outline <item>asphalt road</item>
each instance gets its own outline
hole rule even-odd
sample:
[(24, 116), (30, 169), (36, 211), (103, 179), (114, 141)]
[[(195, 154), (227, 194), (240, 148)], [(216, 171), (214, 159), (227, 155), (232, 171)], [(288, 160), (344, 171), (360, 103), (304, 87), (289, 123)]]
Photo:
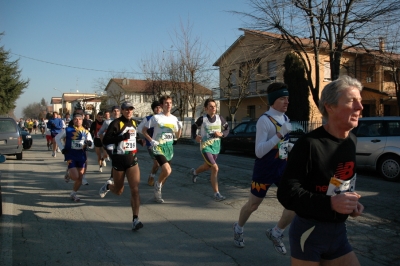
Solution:
[[(202, 173), (195, 185), (186, 174), (191, 167), (196, 167), (203, 162), (197, 145), (175, 145), (175, 154), (172, 164), (173, 172), (163, 188), (164, 204), (153, 203), (153, 189), (146, 183), (151, 163), (145, 148), (140, 148), (138, 155), (142, 178), (140, 188), (141, 200), (140, 219), (145, 227), (137, 232), (131, 232), (131, 221), (132, 217), (129, 200), (129, 186), (120, 197), (110, 193), (102, 200), (97, 191), (109, 177), (109, 164), (101, 174), (95, 164), (95, 154), (90, 152), (87, 178), (90, 186), (82, 186), (78, 194), (82, 199), (78, 204), (68, 199), (73, 184), (63, 182), (65, 167), (61, 153), (53, 159), (45, 146), (45, 141), (40, 135), (33, 135), (33, 147), (24, 153), (23, 161), (18, 161), (13, 157), (7, 157), (7, 162), (0, 165), (3, 203), (3, 214), (0, 219), (0, 265), (190, 265), (290, 265), (290, 256), (277, 254), (264, 234), (265, 230), (275, 225), (283, 209), (276, 198), (276, 187), (272, 187), (262, 205), (249, 219), (244, 232), (246, 247), (240, 250), (233, 245), (232, 223), (237, 221), (240, 209), (247, 200), (254, 158), (240, 153), (228, 153), (219, 156), (218, 160), (220, 172), (219, 176), (220, 192), (228, 198), (222, 202), (213, 202), (208, 173)], [(400, 183), (388, 183), (368, 172), (360, 172), (357, 179), (357, 192), (362, 195), (361, 202), (366, 206), (364, 215), (356, 219), (350, 218), (347, 222), (349, 238), (362, 265), (400, 265), (400, 246), (399, 199)], [(290, 250), (286, 231), (284, 241), (289, 252)]]

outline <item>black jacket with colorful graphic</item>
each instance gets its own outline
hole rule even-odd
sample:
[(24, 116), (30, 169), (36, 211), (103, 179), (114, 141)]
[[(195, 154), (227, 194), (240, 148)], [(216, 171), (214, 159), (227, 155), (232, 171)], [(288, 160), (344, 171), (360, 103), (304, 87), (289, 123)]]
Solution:
[(277, 198), (283, 206), (287, 209), (295, 211), (298, 216), (308, 219), (313, 219), (324, 222), (342, 222), (346, 220), (349, 215), (340, 214), (332, 210), (331, 206), (330, 195), (326, 195), (332, 176), (342, 181), (350, 180), (356, 175), (355, 171), (356, 167), (356, 146), (357, 140), (353, 132), (345, 139), (338, 139), (329, 134), (322, 126), (315, 130), (305, 135), (296, 142), (289, 156), (287, 165), (278, 188)]

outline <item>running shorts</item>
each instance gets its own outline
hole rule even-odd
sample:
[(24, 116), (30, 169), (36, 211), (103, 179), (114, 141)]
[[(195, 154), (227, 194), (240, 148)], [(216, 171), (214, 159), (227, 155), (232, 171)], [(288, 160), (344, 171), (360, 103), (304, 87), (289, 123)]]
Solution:
[(67, 162), (68, 166), (68, 169), (75, 168), (85, 168), (85, 165), (86, 161), (80, 161), (72, 160), (68, 160)]
[(52, 139), (51, 135), (46, 135), (46, 139), (47, 141), (51, 141)]
[(160, 166), (161, 166), (166, 163), (169, 163), (164, 155), (154, 155), (155, 157), (155, 161), (156, 159), (159, 165)]
[[(264, 198), (266, 195), (268, 190), (272, 184), (263, 183), (257, 182), (253, 180), (252, 181), (251, 185), (251, 189), (250, 193), (259, 198)], [(277, 186), (280, 184), (278, 183), (273, 183)]]
[(208, 165), (211, 166), (215, 164), (216, 164), (216, 159), (217, 161), (218, 154), (214, 154), (207, 152), (203, 152), (202, 154), (203, 158)]
[(94, 138), (94, 146), (99, 148), (103, 147), (103, 145), (100, 138)]
[(135, 154), (113, 154), (112, 157), (112, 165), (115, 170), (120, 171), (126, 171), (127, 169), (132, 167), (138, 164), (138, 160)]
[(319, 262), (321, 259), (326, 260), (332, 260), (347, 254), (353, 250), (347, 238), (347, 233), (346, 224), (343, 222), (339, 223), (321, 222), (315, 220), (302, 218), (296, 215), (291, 224), (289, 231), (289, 237), (291, 252), (291, 256), (297, 259), (301, 260)]

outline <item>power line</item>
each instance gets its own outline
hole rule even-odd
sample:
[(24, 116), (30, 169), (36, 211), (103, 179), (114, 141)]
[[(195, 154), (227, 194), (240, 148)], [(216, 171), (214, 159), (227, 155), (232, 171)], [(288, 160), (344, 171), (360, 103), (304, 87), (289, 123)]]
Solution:
[(63, 64), (55, 63), (38, 59), (22, 55), (10, 52), (10, 54), (16, 55), (21, 57), (36, 61), (49, 64), (65, 67), (71, 68), (84, 70), (91, 71), (103, 72), (110, 73), (126, 73), (139, 74), (143, 74), (143, 73), (124, 71), (112, 71), (102, 70), (87, 68), (72, 66)]
[[(72, 66), (63, 64), (55, 63), (43, 60), (30, 57), (14, 53), (10, 52), (8, 53), (21, 57), (36, 61), (49, 64), (56, 65), (58, 66), (71, 68), (84, 70), (91, 71), (101, 72), (110, 73), (128, 73), (142, 75), (146, 75), (146, 73), (133, 72), (127, 71), (111, 71), (95, 69), (80, 67)], [(217, 68), (211, 68), (207, 69), (204, 69), (199, 72), (204, 72), (211, 71), (220, 70)], [(166, 74), (164, 73), (153, 73), (156, 74)]]

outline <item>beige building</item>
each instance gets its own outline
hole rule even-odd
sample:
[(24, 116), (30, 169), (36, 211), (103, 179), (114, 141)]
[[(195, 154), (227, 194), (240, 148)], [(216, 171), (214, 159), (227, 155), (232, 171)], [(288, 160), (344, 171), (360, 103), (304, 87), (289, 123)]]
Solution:
[[(107, 104), (108, 106), (119, 105), (124, 101), (130, 101), (135, 107), (135, 116), (142, 117), (152, 114), (151, 104), (154, 100), (158, 100), (158, 95), (169, 95), (174, 99), (173, 102), (174, 106), (172, 112), (176, 116), (180, 115), (176, 108), (179, 98), (184, 97), (192, 97), (182, 92), (185, 89), (178, 90), (171, 88), (179, 86), (179, 83), (174, 84), (169, 81), (159, 81), (159, 82), (147, 80), (126, 79), (117, 79), (115, 78), (110, 80), (105, 89), (108, 99)], [(196, 116), (199, 116), (203, 111), (202, 105), (205, 98), (212, 96), (212, 91), (198, 84), (195, 84), (195, 94), (197, 107), (196, 110)], [(186, 117), (192, 117), (192, 112), (190, 106), (186, 106), (187, 112), (183, 115)]]
[(61, 97), (52, 97), (50, 102), (52, 106), (54, 111), (56, 111), (60, 114), (64, 115), (68, 113), (71, 114), (74, 112), (75, 107), (78, 102), (85, 108), (87, 113), (91, 114), (95, 108), (99, 108), (99, 104), (98, 96), (93, 93), (63, 93)]
[[(284, 82), (283, 76), (284, 70), (283, 63), (286, 55), (293, 51), (290, 45), (278, 34), (253, 30), (241, 29), (245, 32), (222, 54), (214, 64), (219, 70), (220, 114), (224, 117), (230, 119), (230, 114), (235, 108), (236, 102), (241, 101), (235, 115), (235, 120), (240, 122), (245, 119), (256, 119), (268, 109), (266, 89), (273, 82)], [(350, 49), (342, 55), (340, 74), (354, 77), (361, 81), (364, 87), (362, 93), (364, 109), (363, 116), (372, 116), (395, 115), (399, 112), (395, 96), (394, 83), (391, 77), (391, 70), (382, 58), (389, 55), (385, 54), (383, 41), (381, 44), (381, 51), (371, 51), (367, 53), (361, 49)], [(330, 72), (329, 56), (326, 51), (320, 50), (320, 91), (331, 81)], [(310, 121), (321, 120), (320, 115), (309, 93), (310, 101)], [(309, 47), (310, 39), (300, 39), (304, 47)], [(400, 62), (398, 54), (389, 56)], [(315, 70), (311, 75), (315, 84)], [(310, 50), (309, 57), (314, 58)], [(231, 111), (228, 106), (231, 106)]]

